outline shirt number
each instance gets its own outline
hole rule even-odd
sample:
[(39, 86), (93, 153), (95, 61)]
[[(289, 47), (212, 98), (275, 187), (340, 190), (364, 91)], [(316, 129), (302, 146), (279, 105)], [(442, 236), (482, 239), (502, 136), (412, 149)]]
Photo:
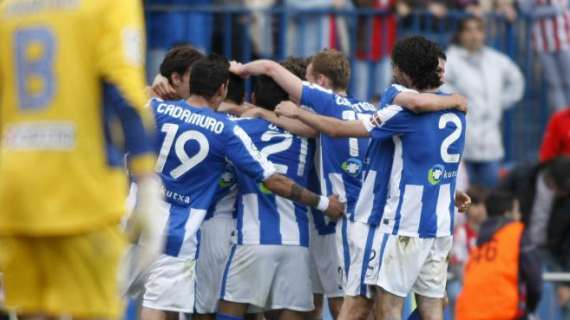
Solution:
[[(185, 131), (175, 139), (179, 126), (171, 123), (167, 123), (162, 126), (161, 131), (166, 133), (155, 168), (157, 172), (163, 172), (166, 161), (171, 151), (172, 146), (174, 145), (174, 151), (180, 164), (169, 172), (170, 176), (175, 179), (179, 178), (200, 163), (207, 157), (209, 150), (209, 143), (205, 135), (198, 131), (194, 130)], [(186, 143), (190, 141), (194, 141), (198, 143), (199, 149), (195, 155), (190, 156), (186, 153), (185, 148)]]
[(442, 160), (447, 163), (459, 163), (461, 156), (459, 153), (449, 153), (449, 147), (454, 143), (461, 137), (462, 127), (462, 123), (459, 117), (452, 113), (446, 113), (440, 117), (439, 124), (439, 129), (444, 129), (450, 122), (455, 125), (455, 130), (448, 136), (444, 139), (441, 145), (440, 152)]
[(15, 52), (17, 79), (17, 91), (19, 103), (19, 108), (23, 110), (39, 110), (49, 105), (52, 101), (55, 95), (56, 85), (54, 74), (54, 62), (56, 47), (55, 37), (51, 30), (45, 27), (33, 27), (17, 30), (14, 35), (15, 45), (14, 44)]

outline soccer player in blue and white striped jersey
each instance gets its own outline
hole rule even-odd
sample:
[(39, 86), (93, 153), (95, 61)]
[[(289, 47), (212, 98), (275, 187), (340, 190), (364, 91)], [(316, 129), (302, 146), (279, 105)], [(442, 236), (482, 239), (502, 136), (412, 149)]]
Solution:
[[(197, 232), (213, 200), (219, 186), (218, 183), (226, 167), (226, 157), (240, 171), (247, 174), (276, 194), (307, 205), (321, 208), (332, 214), (342, 214), (344, 207), (334, 198), (320, 197), (304, 188), (282, 175), (277, 173), (274, 166), (259, 152), (245, 132), (225, 115), (214, 112), (226, 95), (229, 72), (229, 63), (224, 59), (214, 55), (201, 59), (192, 65), (190, 76), (190, 97), (186, 100), (172, 101), (152, 100), (150, 106), (154, 113), (159, 134), (158, 141), (159, 156), (155, 167), (163, 180), (165, 197), (164, 210), (169, 217), (165, 227), (166, 244), (163, 256), (152, 266), (145, 284), (145, 295), (143, 299), (143, 319), (157, 319), (178, 312), (193, 312), (194, 290), (194, 269), (198, 238)], [(189, 295), (180, 295), (185, 291)]]
[[(248, 176), (237, 171), (239, 189), (237, 223), (237, 243), (230, 254), (223, 279), (218, 318), (225, 319), (242, 318), (247, 307), (252, 307), (257, 310), (277, 310), (282, 309), (291, 317), (302, 318), (301, 312), (307, 312), (313, 309), (312, 292), (309, 269), (309, 239), (308, 208), (273, 193)], [(306, 138), (297, 136), (263, 119), (255, 118), (243, 118), (235, 120), (252, 139), (253, 143), (273, 162), (277, 170), (302, 186), (306, 186), (313, 164), (314, 144)], [(271, 110), (280, 102), (287, 99), (287, 94), (270, 78), (262, 76), (256, 79), (253, 100), (254, 104)]]
[[(380, 287), (377, 312), (391, 319), (400, 319), (404, 296), (413, 290), (419, 299), (419, 310), (423, 318), (441, 318), (441, 305), (445, 287), (447, 259), (451, 243), (455, 198), (455, 179), (464, 144), (465, 128), (465, 114), (457, 110), (439, 111), (420, 114), (415, 114), (401, 106), (391, 105), (377, 112), (370, 120), (341, 122), (336, 119), (316, 116), (308, 112), (295, 110), (289, 107), (278, 110), (278, 113), (300, 118), (323, 131), (340, 136), (371, 136), (373, 141), (393, 141), (393, 149), (385, 154), (376, 152), (368, 154), (370, 161), (361, 195), (362, 207), (355, 210), (369, 213), (366, 221), (379, 225), (380, 232), (375, 236), (381, 241), (374, 241), (379, 254), (371, 264), (372, 269), (367, 276), (366, 283)], [(399, 82), (419, 91), (436, 92), (441, 82), (438, 72), (438, 49), (435, 44), (421, 37), (410, 37), (399, 42), (393, 51), (394, 76)], [(461, 199), (460, 206), (464, 207), (469, 199)]]

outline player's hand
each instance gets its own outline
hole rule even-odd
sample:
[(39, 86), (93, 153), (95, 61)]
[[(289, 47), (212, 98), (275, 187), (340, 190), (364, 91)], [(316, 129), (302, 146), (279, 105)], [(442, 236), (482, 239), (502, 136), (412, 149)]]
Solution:
[(156, 94), (161, 98), (167, 100), (173, 100), (180, 99), (183, 97), (179, 97), (176, 91), (170, 84), (167, 78), (159, 74), (154, 78), (152, 86), (151, 87), (155, 94)]
[(296, 104), (290, 101), (284, 101), (280, 103), (275, 107), (275, 113), (279, 116), (283, 116), (291, 118), (298, 118), (300, 110), (301, 110)]
[(458, 211), (463, 213), (467, 211), (471, 205), (471, 198), (466, 193), (461, 191), (457, 191), (455, 197), (455, 206), (460, 210)]
[(237, 75), (246, 78), (244, 77), (250, 76), (246, 73), (246, 69), (245, 69), (243, 64), (236, 61), (231, 61), (230, 64), (229, 71)]
[(137, 178), (137, 199), (133, 212), (127, 221), (126, 226), (126, 233), (129, 240), (139, 248), (135, 263), (138, 270), (144, 270), (150, 266), (159, 256), (162, 251), (164, 243), (163, 231), (165, 218), (163, 217), (164, 213), (161, 209), (161, 201), (162, 197), (161, 184), (159, 178), (154, 175)]
[(325, 213), (330, 219), (335, 220), (335, 221), (339, 219), (344, 215), (345, 209), (345, 204), (339, 200), (339, 199), (338, 195), (333, 195), (329, 197), (329, 203), (328, 207), (325, 211)]
[(468, 102), (467, 98), (461, 95), (457, 94), (454, 94), (450, 96), (456, 101), (455, 103), (457, 106), (457, 108), (459, 111), (467, 113), (468, 109)]

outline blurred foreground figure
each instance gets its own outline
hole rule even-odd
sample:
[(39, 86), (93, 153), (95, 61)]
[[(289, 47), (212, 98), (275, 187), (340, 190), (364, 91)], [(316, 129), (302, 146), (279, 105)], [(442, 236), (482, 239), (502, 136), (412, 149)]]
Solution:
[(488, 217), (481, 227), (477, 241), (477, 247), (472, 251), (465, 270), (463, 290), (459, 296), (456, 306), (455, 319), (459, 320), (482, 319), (496, 320), (505, 319), (526, 319), (536, 308), (540, 299), (542, 284), (541, 263), (536, 250), (525, 231), (525, 226), (520, 220), (519, 202), (513, 195), (505, 191), (497, 191), (490, 194), (485, 201)]
[(32, 1), (10, 0), (0, 2), (0, 129), (2, 135), (0, 161), (0, 269), (4, 276), (6, 304), (24, 318), (40, 319), (65, 315), (81, 319), (105, 319), (118, 318), (122, 311), (116, 278), (124, 241), (118, 227), (123, 216), (128, 180), (125, 172), (124, 153), (129, 153), (128, 168), (139, 186), (139, 199), (130, 223), (131, 239), (142, 240), (141, 265), (147, 265), (157, 257), (161, 246), (160, 237), (151, 216), (160, 194), (159, 183), (153, 176), (154, 158), (145, 123), (151, 117), (142, 108), (146, 101), (143, 74), (144, 51), (143, 17), (140, 2), (135, 0), (112, 1), (107, 0)]

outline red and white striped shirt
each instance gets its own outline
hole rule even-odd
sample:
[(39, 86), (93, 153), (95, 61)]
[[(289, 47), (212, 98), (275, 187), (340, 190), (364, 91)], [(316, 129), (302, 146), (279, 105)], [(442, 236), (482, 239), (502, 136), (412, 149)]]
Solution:
[(555, 52), (570, 49), (570, 13), (567, 0), (535, 0), (534, 7), (538, 8), (542, 6), (556, 7), (560, 8), (560, 13), (549, 16), (542, 17), (535, 20), (532, 31), (534, 45), (537, 51), (546, 52)]

